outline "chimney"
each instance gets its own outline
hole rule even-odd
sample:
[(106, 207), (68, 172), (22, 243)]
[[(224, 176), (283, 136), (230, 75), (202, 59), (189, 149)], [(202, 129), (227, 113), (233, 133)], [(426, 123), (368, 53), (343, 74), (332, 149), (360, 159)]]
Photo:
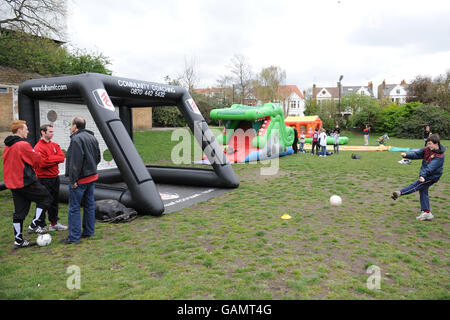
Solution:
[(316, 92), (315, 94), (316, 89), (316, 85), (314, 84), (313, 84), (312, 93), (312, 99), (315, 99), (316, 97)]
[(368, 88), (371, 95), (373, 95), (373, 85), (372, 81), (369, 81), (368, 84)]
[(406, 85), (406, 84), (405, 80), (402, 80), (400, 84), (401, 85), (403, 86)]
[(385, 78), (382, 83), (378, 86), (378, 99), (382, 99), (384, 96), (385, 82)]

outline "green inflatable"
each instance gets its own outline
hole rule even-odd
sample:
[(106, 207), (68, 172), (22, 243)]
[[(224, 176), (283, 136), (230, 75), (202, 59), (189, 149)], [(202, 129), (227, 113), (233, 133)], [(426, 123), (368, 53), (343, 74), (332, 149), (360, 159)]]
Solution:
[[(250, 106), (237, 104), (233, 104), (230, 108), (216, 109), (211, 110), (210, 117), (217, 120), (226, 120), (224, 134), (217, 137), (218, 142), (226, 145), (230, 140), (233, 135), (233, 131), (239, 128), (253, 128), (257, 134), (252, 140), (252, 146), (255, 148), (262, 148), (266, 145), (267, 141), (276, 129), (279, 133), (279, 143), (283, 149), (291, 146), (294, 140), (294, 129), (284, 124), (284, 114), (282, 109), (279, 104), (273, 103), (267, 103), (261, 106)], [(243, 122), (247, 123), (249, 127), (242, 127)]]
[[(349, 138), (344, 136), (339, 138), (339, 145), (347, 144), (349, 140)], [(328, 138), (327, 136), (327, 145), (334, 145), (334, 137), (329, 136)], [(307, 138), (306, 137), (305, 142), (308, 143), (312, 144), (312, 138)]]

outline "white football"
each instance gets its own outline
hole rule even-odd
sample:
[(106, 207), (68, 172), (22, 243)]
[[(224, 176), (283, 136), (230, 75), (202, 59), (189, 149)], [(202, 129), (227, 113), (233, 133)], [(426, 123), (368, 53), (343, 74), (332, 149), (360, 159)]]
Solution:
[(39, 246), (47, 246), (51, 244), (52, 239), (51, 235), (47, 233), (48, 234), (42, 234), (38, 236), (36, 241)]
[(332, 195), (330, 198), (330, 204), (334, 206), (340, 206), (342, 204), (342, 200), (340, 196), (336, 195)]

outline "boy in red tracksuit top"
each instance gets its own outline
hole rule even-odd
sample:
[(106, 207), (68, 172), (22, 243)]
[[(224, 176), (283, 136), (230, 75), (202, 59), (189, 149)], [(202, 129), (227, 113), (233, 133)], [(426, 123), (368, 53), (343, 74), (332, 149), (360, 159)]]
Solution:
[[(53, 200), (50, 207), (48, 209), (48, 216), (50, 224), (49, 231), (58, 231), (67, 230), (67, 227), (58, 222), (58, 203), (60, 183), (58, 163), (64, 163), (65, 156), (60, 147), (57, 143), (51, 141), (54, 135), (54, 129), (52, 125), (47, 124), (40, 126), (40, 132), (42, 139), (40, 139), (34, 148), (35, 152), (41, 153), (41, 161), (39, 165), (35, 167), (36, 174), (40, 183), (53, 195)], [(43, 212), (36, 224), (43, 228), (46, 226), (45, 219), (45, 212)], [(34, 228), (31, 225), (29, 229)]]
[[(14, 204), (13, 223), (14, 235), (15, 239), (14, 248), (22, 248), (31, 246), (35, 244), (23, 238), (22, 232), (23, 228), (23, 223), (30, 209), (31, 201), (36, 202), (37, 214), (40, 215), (43, 211), (48, 209), (53, 198), (46, 188), (39, 183), (32, 167), (39, 165), (41, 158), (39, 154), (35, 152), (30, 144), (26, 140), (28, 133), (28, 129), (25, 121), (21, 120), (16, 120), (11, 123), (11, 130), (13, 134), (7, 137), (4, 142), (5, 146), (3, 153), (3, 164), (4, 180), (5, 186), (11, 190)], [(41, 233), (46, 233), (47, 231), (38, 226), (32, 232)]]

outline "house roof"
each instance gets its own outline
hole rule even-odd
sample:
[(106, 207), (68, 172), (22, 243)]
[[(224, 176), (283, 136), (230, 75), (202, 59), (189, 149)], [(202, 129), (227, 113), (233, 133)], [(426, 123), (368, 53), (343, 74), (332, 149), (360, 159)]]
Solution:
[[(370, 93), (373, 98), (373, 90), (368, 86), (342, 86), (341, 97), (354, 93), (355, 93), (362, 88), (367, 89)], [(339, 98), (339, 88), (337, 87), (316, 87), (313, 91), (313, 97), (317, 97), (324, 89), (329, 92), (332, 98)]]
[(317, 97), (317, 95), (325, 89), (325, 90), (329, 92), (333, 99), (334, 98), (338, 98), (339, 96), (339, 92), (338, 87), (317, 87), (314, 89), (313, 96), (313, 97)]
[(402, 87), (406, 90), (408, 87), (408, 85), (405, 80), (402, 80), (401, 83), (397, 84), (386, 84), (384, 79), (383, 81), (378, 87), (378, 93), (380, 96), (380, 89), (382, 89), (382, 90), (381, 94), (386, 97), (387, 95), (388, 97), (390, 93), (395, 87), (399, 86)]
[(389, 96), (390, 92), (396, 87), (399, 86), (404, 88), (405, 89), (409, 86), (406, 84), (385, 84), (385, 86), (383, 90), (383, 95), (385, 96)]
[(304, 99), (304, 96), (297, 86), (298, 85), (283, 85), (278, 87), (278, 93), (277, 91), (278, 96), (287, 98), (291, 93), (295, 92), (300, 98)]
[(370, 94), (372, 97), (373, 95), (373, 90), (368, 86), (343, 86), (342, 89), (342, 96), (349, 95), (347, 94), (352, 94), (356, 92), (362, 88), (366, 89)]

